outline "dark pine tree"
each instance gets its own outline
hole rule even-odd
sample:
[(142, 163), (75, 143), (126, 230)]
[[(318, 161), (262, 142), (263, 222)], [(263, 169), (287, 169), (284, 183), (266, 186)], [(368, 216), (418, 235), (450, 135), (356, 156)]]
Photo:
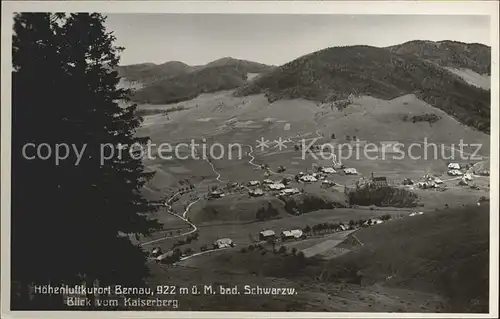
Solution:
[[(117, 284), (142, 285), (148, 272), (145, 262), (146, 254), (131, 242), (127, 234), (146, 234), (159, 227), (157, 221), (148, 217), (158, 206), (156, 202), (147, 201), (141, 194), (141, 188), (153, 175), (144, 171), (142, 159), (132, 146), (144, 144), (148, 138), (138, 138), (135, 133), (142, 120), (135, 115), (136, 106), (129, 103), (129, 91), (117, 89), (119, 78), (114, 69), (118, 65), (120, 48), (113, 45), (115, 37), (104, 29), (105, 16), (83, 13), (66, 16), (53, 14), (20, 14), (15, 17), (15, 31), (13, 46), (13, 59), (15, 70), (13, 74), (13, 123), (15, 140), (13, 144), (13, 183), (12, 228), (13, 232), (12, 257), (13, 280), (20, 283), (20, 287), (39, 284), (81, 283), (84, 279), (88, 285), (98, 281), (101, 286)], [(22, 155), (22, 146), (29, 142), (36, 144), (45, 143), (63, 143), (84, 151), (79, 159), (73, 152), (57, 166), (54, 161), (26, 160)], [(102, 150), (115, 152), (108, 160), (102, 160)], [(121, 151), (118, 145), (130, 146)]]

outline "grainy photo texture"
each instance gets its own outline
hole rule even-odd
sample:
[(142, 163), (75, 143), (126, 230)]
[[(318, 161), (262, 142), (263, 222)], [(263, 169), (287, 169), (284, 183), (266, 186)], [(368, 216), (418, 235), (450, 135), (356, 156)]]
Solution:
[(13, 15), (12, 51), (11, 310), (243, 311), (450, 313), (485, 313), (489, 312), (490, 91), (491, 59), (489, 16), (248, 14), (134, 14), (50, 12), (22, 12)]

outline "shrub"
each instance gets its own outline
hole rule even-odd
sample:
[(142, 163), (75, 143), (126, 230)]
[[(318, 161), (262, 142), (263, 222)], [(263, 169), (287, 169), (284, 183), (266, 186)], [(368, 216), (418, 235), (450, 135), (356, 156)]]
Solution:
[(414, 123), (419, 122), (427, 122), (431, 124), (440, 120), (441, 118), (441, 117), (435, 114), (429, 113), (425, 113), (427, 114), (413, 116), (412, 118), (412, 122)]
[(386, 215), (382, 215), (380, 218), (381, 220), (386, 221), (391, 219), (393, 217), (389, 214), (384, 214)]
[(281, 246), (278, 251), (278, 252), (282, 254), (286, 253), (287, 250), (285, 246)]
[(242, 253), (246, 253), (247, 251), (248, 250), (244, 247), (239, 251)]

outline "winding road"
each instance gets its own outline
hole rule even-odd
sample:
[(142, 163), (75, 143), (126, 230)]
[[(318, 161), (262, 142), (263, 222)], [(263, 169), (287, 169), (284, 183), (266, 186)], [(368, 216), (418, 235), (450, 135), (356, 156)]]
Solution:
[(188, 212), (192, 205), (199, 201), (201, 199), (198, 199), (190, 203), (186, 208), (181, 217), (180, 215), (174, 213), (170, 204), (173, 199), (174, 198), (181, 193), (179, 192), (170, 197), (165, 203), (166, 208), (167, 206), (167, 212), (172, 215), (176, 217), (189, 224), (192, 228), (193, 229), (189, 231), (184, 233), (172, 236), (168, 236), (153, 240), (143, 243), (140, 244), (140, 246), (144, 246), (155, 243), (163, 241), (168, 239), (180, 237), (188, 235), (197, 231), (197, 226), (189, 221), (186, 217)]

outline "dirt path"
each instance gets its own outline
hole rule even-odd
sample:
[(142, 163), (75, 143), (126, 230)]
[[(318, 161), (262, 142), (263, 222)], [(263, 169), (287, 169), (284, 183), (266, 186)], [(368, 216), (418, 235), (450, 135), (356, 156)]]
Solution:
[(140, 246), (144, 246), (155, 243), (163, 241), (168, 239), (180, 237), (188, 235), (197, 231), (198, 229), (196, 225), (187, 220), (186, 216), (189, 211), (189, 210), (193, 204), (199, 201), (200, 199), (197, 200), (190, 203), (186, 208), (181, 217), (180, 215), (174, 213), (170, 204), (173, 199), (181, 193), (177, 192), (165, 202), (165, 206), (167, 207), (167, 212), (172, 215), (180, 219), (188, 224), (193, 228), (189, 231), (184, 233), (172, 236), (167, 236), (140, 244)]

